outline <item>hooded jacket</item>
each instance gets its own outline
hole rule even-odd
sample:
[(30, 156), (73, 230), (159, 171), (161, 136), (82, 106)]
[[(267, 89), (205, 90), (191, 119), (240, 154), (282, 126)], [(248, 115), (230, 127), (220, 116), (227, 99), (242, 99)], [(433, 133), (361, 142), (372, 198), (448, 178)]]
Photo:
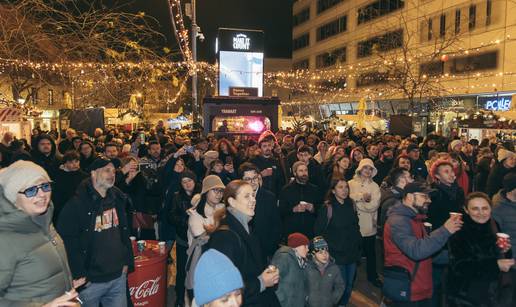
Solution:
[[(355, 202), (357, 209), (357, 214), (359, 219), (360, 231), (363, 237), (374, 236), (377, 232), (377, 212), (380, 205), (381, 192), (379, 186), (372, 179), (364, 180), (359, 174), (364, 166), (369, 166), (373, 168), (372, 178), (376, 175), (377, 171), (372, 161), (366, 158), (367, 159), (362, 159), (355, 173), (355, 177), (349, 182), (350, 198)], [(367, 203), (364, 199), (364, 194), (368, 192), (371, 196), (371, 200)]]
[[(35, 145), (32, 149), (31, 154), (33, 162), (43, 167), (50, 177), (54, 179), (57, 168), (58, 170), (60, 160), (57, 154), (57, 148), (54, 139), (50, 136), (46, 134), (42, 134), (37, 137), (35, 141)], [(39, 143), (43, 140), (49, 140), (51, 144), (51, 153), (47, 156), (40, 152), (38, 148)]]
[(345, 290), (345, 284), (342, 278), (342, 275), (339, 268), (335, 263), (334, 259), (332, 257), (322, 272), (313, 259), (309, 261), (305, 270), (306, 272), (306, 292), (308, 296), (308, 307), (331, 307), (338, 305), (339, 301)]
[(282, 246), (277, 250), (272, 259), (272, 264), (278, 268), (280, 275), (280, 281), (276, 291), (276, 295), (282, 307), (291, 307), (304, 306), (307, 295), (305, 287), (305, 275), (304, 268), (300, 266), (297, 256), (294, 249), (287, 246)]
[(419, 215), (411, 208), (403, 204), (399, 204), (392, 207), (388, 212), (388, 217), (384, 229), (384, 236), (385, 266), (395, 266), (404, 268), (410, 272), (414, 272), (416, 261), (420, 263), (419, 267), (411, 284), (411, 301), (418, 301), (432, 298), (432, 255), (440, 250), (446, 243), (451, 234), (443, 227), (438, 228), (429, 235), (427, 234), (423, 223), (425, 215)]
[(5, 198), (2, 187), (0, 187), (0, 245), (2, 250), (0, 258), (0, 306), (8, 306), (39, 307), (62, 295), (72, 288), (72, 280), (70, 270), (68, 266), (63, 242), (51, 224), (53, 208), (51, 203), (46, 213), (35, 217), (30, 216), (15, 207), (16, 206)]

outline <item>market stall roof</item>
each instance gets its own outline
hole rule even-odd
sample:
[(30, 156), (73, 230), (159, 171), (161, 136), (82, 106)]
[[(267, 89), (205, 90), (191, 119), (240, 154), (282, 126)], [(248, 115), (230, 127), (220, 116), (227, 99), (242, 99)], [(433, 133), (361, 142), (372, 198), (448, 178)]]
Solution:
[(18, 122), (23, 120), (23, 114), (21, 110), (13, 107), (7, 107), (9, 108), (4, 108), (0, 110), (0, 122)]

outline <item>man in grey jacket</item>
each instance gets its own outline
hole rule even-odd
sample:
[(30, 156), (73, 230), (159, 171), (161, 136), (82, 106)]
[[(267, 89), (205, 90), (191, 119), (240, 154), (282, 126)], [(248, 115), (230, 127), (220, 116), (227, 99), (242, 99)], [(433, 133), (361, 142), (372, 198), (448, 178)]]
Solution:
[[(503, 187), (493, 198), (493, 203), (494, 207), (492, 215), (498, 224), (501, 232), (508, 234), (511, 238), (512, 252), (512, 256), (516, 259), (516, 235), (516, 173), (508, 173), (503, 180)], [(502, 294), (504, 306), (513, 306), (516, 302), (516, 285), (511, 285), (512, 289)], [(512, 268), (510, 272), (512, 280), (516, 280), (516, 269)]]

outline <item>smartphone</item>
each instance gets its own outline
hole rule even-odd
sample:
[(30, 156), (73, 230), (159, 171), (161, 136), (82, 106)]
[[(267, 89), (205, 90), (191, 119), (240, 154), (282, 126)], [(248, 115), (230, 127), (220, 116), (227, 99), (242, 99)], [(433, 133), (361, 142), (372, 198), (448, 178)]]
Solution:
[(186, 146), (185, 149), (187, 153), (193, 153), (195, 149), (194, 146), (188, 145), (190, 146)]
[(145, 143), (145, 133), (140, 133), (140, 135), (141, 143)]
[(149, 169), (153, 169), (152, 164), (148, 163), (139, 163), (138, 167), (138, 171), (141, 172), (143, 172)]

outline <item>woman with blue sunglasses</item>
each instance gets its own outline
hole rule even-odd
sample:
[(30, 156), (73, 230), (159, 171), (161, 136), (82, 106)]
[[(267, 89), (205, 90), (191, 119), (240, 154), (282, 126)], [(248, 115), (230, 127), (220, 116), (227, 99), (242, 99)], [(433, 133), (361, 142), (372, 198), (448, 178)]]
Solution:
[(53, 209), (51, 202), (51, 180), (44, 169), (32, 162), (19, 160), (6, 168), (0, 170), (0, 273), (0, 306), (42, 306), (46, 307), (69, 306), (77, 306), (77, 294), (74, 288), (80, 286), (84, 281), (73, 281), (69, 269), (63, 242), (51, 224)]

